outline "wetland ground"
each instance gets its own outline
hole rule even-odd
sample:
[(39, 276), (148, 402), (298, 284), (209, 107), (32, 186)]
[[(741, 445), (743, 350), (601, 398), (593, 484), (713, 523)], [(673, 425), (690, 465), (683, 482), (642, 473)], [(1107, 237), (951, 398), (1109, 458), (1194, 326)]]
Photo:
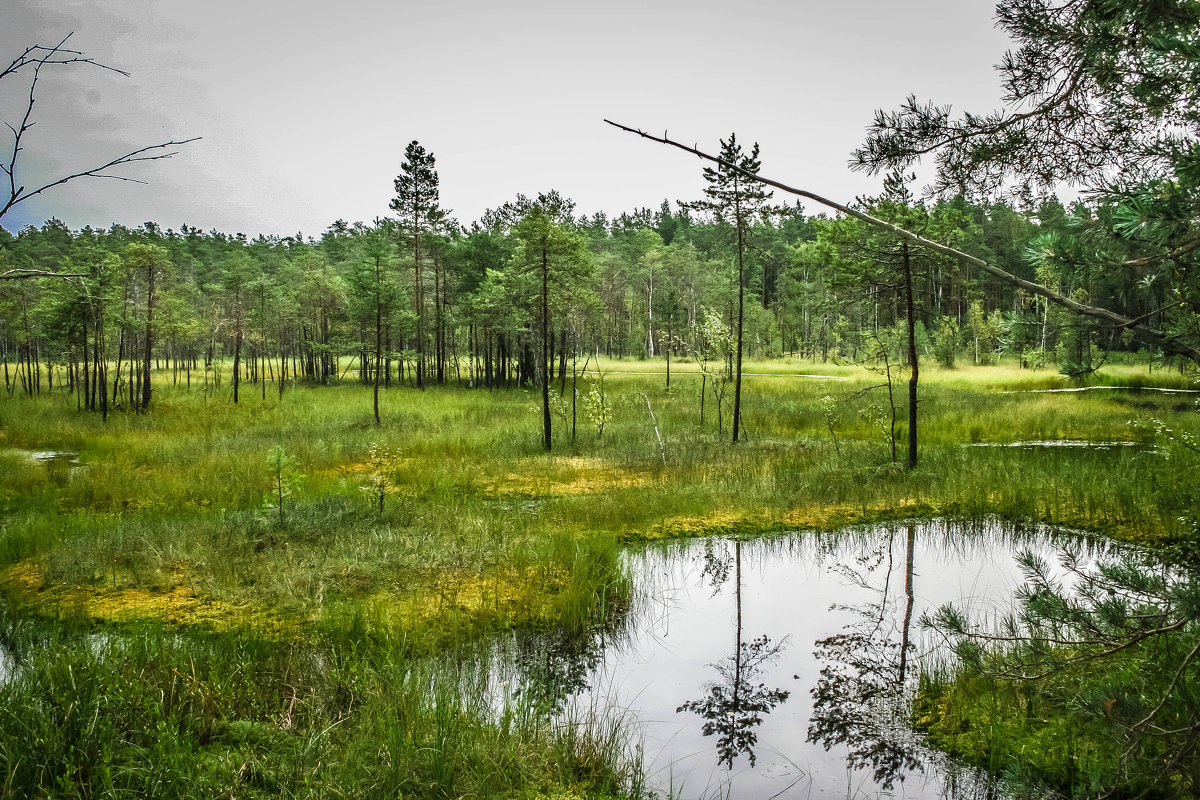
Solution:
[[(542, 452), (536, 391), (396, 386), (382, 394), (382, 425), (373, 425), (370, 388), (351, 383), (243, 394), (241, 402), (162, 381), (149, 414), (88, 415), (65, 394), (0, 398), (0, 588), (5, 596), (0, 638), (13, 661), (0, 719), (0, 797), (627, 796), (649, 791), (636, 737), (620, 713), (564, 721), (527, 697), (497, 708), (479, 649), (501, 634), (548, 631), (579, 640), (623, 626), (638, 602), (626, 551), (641, 541), (702, 537), (729, 543), (783, 531), (833, 531), (852, 524), (940, 518), (1061, 526), (1152, 547), (1186, 536), (1196, 508), (1198, 455), (1179, 441), (1198, 426), (1189, 394), (1135, 391), (1140, 387), (1194, 389), (1178, 372), (1112, 365), (1094, 383), (1115, 388), (1084, 392), (1034, 392), (1071, 386), (1054, 373), (1003, 367), (922, 370), (919, 465), (910, 472), (892, 460), (882, 376), (856, 367), (780, 361), (747, 364), (743, 402), (746, 441), (731, 446), (709, 396), (700, 425), (700, 377), (674, 364), (669, 394), (657, 362), (603, 362), (603, 433), (582, 403), (601, 376), (583, 378), (572, 437), (569, 385), (559, 406), (552, 453)], [(643, 395), (649, 399), (662, 440), (661, 449)], [(1071, 447), (1032, 447), (1030, 442), (1072, 442)]]

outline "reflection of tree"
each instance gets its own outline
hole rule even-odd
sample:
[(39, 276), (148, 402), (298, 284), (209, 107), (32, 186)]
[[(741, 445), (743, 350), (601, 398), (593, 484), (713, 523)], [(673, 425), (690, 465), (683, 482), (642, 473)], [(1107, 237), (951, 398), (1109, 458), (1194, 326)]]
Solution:
[(610, 613), (583, 620), (574, 625), (557, 626), (518, 633), (510, 642), (512, 649), (506, 657), (517, 669), (517, 688), (515, 695), (524, 699), (530, 708), (539, 713), (556, 714), (562, 712), (568, 700), (589, 688), (589, 680), (601, 660), (605, 647), (627, 635), (628, 616), (624, 604), (609, 604)]
[(704, 698), (686, 702), (676, 710), (695, 712), (705, 719), (702, 731), (705, 736), (716, 735), (719, 761), (729, 768), (734, 758), (741, 753), (746, 753), (752, 766), (757, 760), (753, 749), (757, 742), (756, 728), (774, 707), (788, 698), (789, 691), (768, 688), (762, 683), (753, 683), (764, 663), (778, 655), (783, 646), (764, 636), (748, 642), (742, 642), (733, 656), (713, 665), (722, 681), (709, 684), (708, 693)]
[(905, 576), (905, 611), (899, 632), (885, 630), (892, 559), (892, 541), (889, 537), (886, 554), (879, 551), (878, 558), (859, 560), (864, 571), (854, 576), (859, 585), (870, 586), (870, 573), (886, 559), (887, 576), (878, 601), (856, 609), (862, 617), (842, 633), (816, 642), (816, 656), (826, 662), (812, 691), (814, 703), (807, 739), (824, 745), (826, 751), (836, 744), (848, 747), (848, 763), (855, 768), (873, 768), (875, 780), (887, 790), (904, 771), (922, 767), (914, 733), (909, 725), (905, 684), (914, 596), (913, 592), (915, 525), (908, 525)]
[(704, 561), (701, 573), (701, 580), (707, 579), (713, 587), (713, 595), (717, 593), (728, 578), (732, 564), (732, 559), (723, 545), (719, 553), (714, 542), (710, 539), (705, 541)]
[[(691, 711), (706, 719), (701, 732), (706, 736), (716, 735), (719, 761), (729, 768), (737, 754), (746, 753), (752, 767), (755, 763), (756, 727), (761, 724), (764, 715), (788, 698), (789, 691), (769, 688), (762, 682), (755, 683), (765, 664), (778, 656), (784, 642), (774, 643), (765, 635), (748, 642), (743, 641), (741, 578), (741, 541), (734, 544), (733, 566), (735, 579), (736, 617), (734, 654), (713, 665), (720, 677), (719, 681), (708, 684), (705, 698), (684, 702), (676, 712)], [(717, 554), (710, 543), (706, 543), (705, 561), (702, 573), (713, 584), (715, 593), (729, 576), (730, 560), (727, 553)]]
[(606, 639), (596, 631), (574, 631), (558, 628), (519, 638), (516, 642), (515, 663), (520, 675), (519, 686), (516, 695), (525, 699), (533, 709), (541, 713), (555, 714), (562, 711), (567, 700), (588, 688), (588, 679), (600, 661)]

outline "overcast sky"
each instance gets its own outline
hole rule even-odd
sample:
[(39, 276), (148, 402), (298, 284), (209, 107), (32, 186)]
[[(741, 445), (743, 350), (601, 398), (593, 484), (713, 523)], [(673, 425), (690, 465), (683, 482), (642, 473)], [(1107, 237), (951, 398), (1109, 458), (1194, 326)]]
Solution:
[[(993, 24), (993, 3), (970, 0), (745, 0), (739, 2), (624, 0), (587, 4), (570, 0), (315, 1), (217, 0), (5, 0), (0, 53), (6, 63), (30, 42), (53, 43), (72, 31), (71, 45), (131, 76), (82, 67), (43, 72), (32, 129), (18, 163), (18, 182), (31, 186), (149, 143), (200, 136), (173, 158), (126, 169), (148, 185), (83, 179), (16, 207), (1, 223), (11, 231), (56, 216), (73, 228), (154, 221), (171, 229), (186, 224), (233, 233), (319, 236), (336, 218), (368, 221), (386, 214), (406, 143), (415, 138), (436, 155), (443, 202), (463, 224), (516, 195), (554, 188), (575, 199), (581, 212), (620, 212), (701, 195), (701, 163), (693, 157), (621, 132), (601, 122), (604, 117), (716, 149), (718, 139), (736, 130), (740, 141), (761, 143), (762, 173), (842, 201), (878, 192), (881, 179), (850, 172), (846, 162), (878, 107), (893, 108), (909, 94), (979, 112), (999, 105), (994, 67), (1009, 44)], [(26, 86), (11, 78), (0, 83), (0, 119), (15, 122)]]

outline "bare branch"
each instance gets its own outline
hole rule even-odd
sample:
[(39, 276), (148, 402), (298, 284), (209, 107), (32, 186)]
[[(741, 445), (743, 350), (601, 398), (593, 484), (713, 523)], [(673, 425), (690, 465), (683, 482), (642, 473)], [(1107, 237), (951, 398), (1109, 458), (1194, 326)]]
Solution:
[(105, 164), (62, 177), (31, 191), (25, 191), (23, 187), (14, 191), (11, 197), (0, 210), (0, 218), (14, 205), (52, 188), (66, 183), (77, 178), (86, 177), (107, 178), (140, 183), (146, 183), (136, 179), (110, 174), (102, 174), (104, 171), (120, 165), (165, 159), (176, 155), (178, 151), (164, 152), (151, 155), (145, 155), (157, 150), (185, 145), (199, 140), (203, 137), (194, 137), (184, 140), (175, 140), (143, 147), (111, 160)]
[(93, 66), (128, 77), (129, 73), (96, 61), (79, 51), (66, 48), (65, 44), (73, 34), (68, 34), (55, 46), (36, 44), (28, 47), (0, 72), (0, 80), (26, 69), (32, 72), (20, 122), (17, 126), (5, 121), (13, 137), (11, 154), (0, 167), (8, 179), (8, 197), (0, 207), (0, 220), (15, 205), (48, 190), (76, 179), (85, 177), (104, 178), (133, 183), (146, 183), (139, 179), (109, 172), (118, 166), (170, 158), (179, 152), (171, 149), (196, 141), (201, 137), (164, 142), (135, 149), (97, 166), (77, 171), (29, 190), (17, 180), (18, 162), (25, 134), (37, 123), (32, 117), (42, 67), (81, 64)]
[(929, 249), (979, 268), (993, 276), (1033, 294), (1041, 296), (1081, 316), (1097, 320), (1111, 327), (1126, 328), (1170, 354), (1181, 355), (1200, 365), (1200, 349), (1137, 319), (1133, 319), (1104, 308), (1084, 304), (1040, 284), (1023, 279), (973, 255), (939, 243), (850, 207), (805, 190), (790, 186), (755, 173), (750, 173), (717, 157), (666, 137), (660, 137), (605, 119), (606, 123), (625, 131), (659, 143), (675, 147), (784, 192), (806, 198), (872, 225), (884, 229)]
[(128, 77), (130, 73), (87, 57), (80, 51), (64, 48), (65, 44), (75, 33), (68, 33), (57, 45), (50, 47), (39, 44), (29, 46), (6, 67), (0, 71), (0, 79), (16, 73), (24, 68), (35, 64), (40, 65), (46, 64), (53, 65), (86, 64)]

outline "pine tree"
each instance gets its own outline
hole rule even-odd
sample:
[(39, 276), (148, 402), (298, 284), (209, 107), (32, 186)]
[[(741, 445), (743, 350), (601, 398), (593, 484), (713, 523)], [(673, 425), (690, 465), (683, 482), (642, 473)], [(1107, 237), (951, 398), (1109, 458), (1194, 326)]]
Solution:
[[(1007, 107), (991, 113), (951, 116), (951, 107), (919, 102), (911, 95), (896, 112), (878, 112), (865, 143), (852, 156), (852, 166), (871, 172), (902, 169), (929, 155), (938, 167), (933, 189), (945, 197), (967, 192), (986, 196), (1017, 188), (1028, 195), (1066, 183), (1086, 188), (1095, 200), (1096, 212), (1074, 219), (1074, 235), (1049, 237), (1034, 247), (1033, 260), (1101, 280), (1123, 277), (1135, 299), (1092, 306), (1038, 292), (1076, 313), (1128, 330), (1168, 355), (1180, 355), (1200, 364), (1200, 339), (1193, 321), (1200, 305), (1200, 106), (1194, 101), (1200, 89), (1200, 52), (1195, 39), (1200, 26), (1200, 4), (1192, 0), (1088, 0), (1005, 0), (997, 6), (998, 23), (1017, 43), (998, 66)], [(1170, 283), (1177, 293), (1169, 301), (1157, 294), (1159, 285)], [(1117, 304), (1127, 309), (1125, 318), (1108, 310)]]
[(549, 385), (550, 365), (550, 322), (553, 290), (556, 300), (561, 300), (566, 287), (589, 277), (590, 261), (585, 235), (577, 231), (571, 215), (574, 208), (574, 202), (552, 191), (541, 194), (534, 200), (519, 195), (515, 203), (506, 205), (502, 212), (517, 220), (512, 229), (518, 245), (512, 263), (513, 270), (524, 275), (536, 275), (539, 287), (536, 291), (539, 309), (535, 315), (539, 322), (540, 358), (539, 374), (542, 399), (543, 447), (548, 452), (552, 446), (552, 435)]
[[(752, 225), (770, 211), (768, 203), (773, 194), (764, 189), (762, 184), (746, 178), (741, 172), (757, 175), (760, 169), (759, 146), (756, 142), (749, 153), (745, 155), (732, 132), (728, 140), (721, 140), (720, 160), (724, 162), (715, 168), (707, 167), (703, 170), (706, 200), (688, 204), (690, 208), (710, 213), (718, 223), (731, 226), (735, 237), (737, 272), (736, 361), (732, 440), (735, 444), (739, 441), (741, 409), (741, 386), (743, 351), (745, 273), (745, 254), (748, 236)], [(724, 165), (734, 165), (738, 170), (731, 169)]]
[(399, 215), (400, 229), (412, 248), (414, 265), (414, 304), (416, 315), (416, 350), (417, 354), (416, 375), (417, 386), (423, 389), (426, 370), (425, 359), (424, 301), (421, 243), (422, 236), (434, 229), (445, 219), (446, 214), (439, 206), (439, 180), (435, 165), (435, 156), (414, 140), (406, 147), (402, 173), (394, 179), (395, 196), (389, 207)]

